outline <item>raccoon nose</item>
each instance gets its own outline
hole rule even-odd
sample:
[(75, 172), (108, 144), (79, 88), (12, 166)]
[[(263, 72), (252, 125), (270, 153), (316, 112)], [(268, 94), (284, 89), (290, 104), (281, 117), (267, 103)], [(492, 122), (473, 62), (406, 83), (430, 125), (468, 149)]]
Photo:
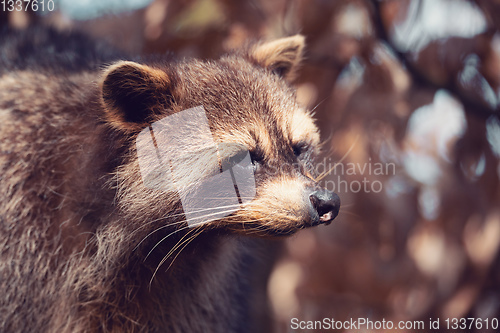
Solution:
[(333, 219), (338, 215), (340, 207), (340, 199), (337, 194), (324, 189), (320, 189), (315, 191), (308, 196), (310, 200), (312, 205), (316, 211), (319, 217), (319, 223), (325, 223), (326, 225), (330, 224)]

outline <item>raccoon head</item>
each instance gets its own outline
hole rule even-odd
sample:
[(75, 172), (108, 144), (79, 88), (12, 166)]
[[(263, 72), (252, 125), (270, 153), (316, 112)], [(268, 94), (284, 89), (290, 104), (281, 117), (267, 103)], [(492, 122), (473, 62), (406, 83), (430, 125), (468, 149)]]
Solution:
[[(119, 203), (123, 210), (146, 219), (159, 221), (161, 216), (168, 217), (169, 223), (181, 226), (187, 219), (188, 225), (200, 228), (218, 228), (245, 234), (263, 236), (288, 235), (302, 228), (331, 222), (339, 212), (340, 201), (337, 195), (320, 187), (316, 181), (312, 162), (319, 149), (319, 134), (309, 111), (297, 103), (295, 93), (287, 82), (293, 77), (302, 58), (305, 39), (301, 36), (295, 36), (264, 43), (256, 44), (243, 51), (224, 56), (216, 61), (187, 60), (175, 62), (141, 64), (133, 62), (119, 62), (106, 69), (100, 85), (106, 120), (111, 127), (131, 139), (130, 159), (118, 170)], [(153, 166), (148, 175), (144, 176), (144, 165)], [(189, 214), (200, 223), (190, 224)]]

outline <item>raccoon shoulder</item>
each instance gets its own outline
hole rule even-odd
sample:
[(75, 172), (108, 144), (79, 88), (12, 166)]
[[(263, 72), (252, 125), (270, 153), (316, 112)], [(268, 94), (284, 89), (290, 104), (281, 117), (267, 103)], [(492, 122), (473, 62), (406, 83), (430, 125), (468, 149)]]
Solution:
[(0, 33), (0, 74), (14, 70), (52, 71), (58, 73), (78, 72), (98, 69), (104, 63), (108, 63), (124, 57), (123, 53), (101, 41), (95, 41), (80, 32), (60, 32), (52, 28), (33, 26), (26, 29), (20, 30), (2, 26)]

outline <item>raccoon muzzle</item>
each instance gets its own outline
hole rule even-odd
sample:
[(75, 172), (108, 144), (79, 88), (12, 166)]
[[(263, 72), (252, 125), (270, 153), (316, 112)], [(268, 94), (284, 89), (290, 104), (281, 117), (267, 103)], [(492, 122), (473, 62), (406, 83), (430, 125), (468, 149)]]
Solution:
[(334, 193), (325, 189), (320, 189), (313, 192), (309, 195), (309, 199), (311, 203), (313, 210), (313, 224), (324, 224), (329, 225), (338, 214), (340, 207), (340, 199), (337, 194)]

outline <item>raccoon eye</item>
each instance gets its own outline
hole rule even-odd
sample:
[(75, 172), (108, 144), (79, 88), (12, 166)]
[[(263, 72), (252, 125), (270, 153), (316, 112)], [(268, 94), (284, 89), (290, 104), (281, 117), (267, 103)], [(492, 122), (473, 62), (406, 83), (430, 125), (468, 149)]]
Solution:
[(298, 157), (305, 153), (309, 148), (308, 144), (306, 142), (302, 141), (297, 143), (292, 146), (294, 154)]
[(258, 150), (253, 150), (251, 151), (250, 152), (250, 157), (253, 165), (256, 166), (256, 165), (261, 163), (264, 159), (263, 153)]

